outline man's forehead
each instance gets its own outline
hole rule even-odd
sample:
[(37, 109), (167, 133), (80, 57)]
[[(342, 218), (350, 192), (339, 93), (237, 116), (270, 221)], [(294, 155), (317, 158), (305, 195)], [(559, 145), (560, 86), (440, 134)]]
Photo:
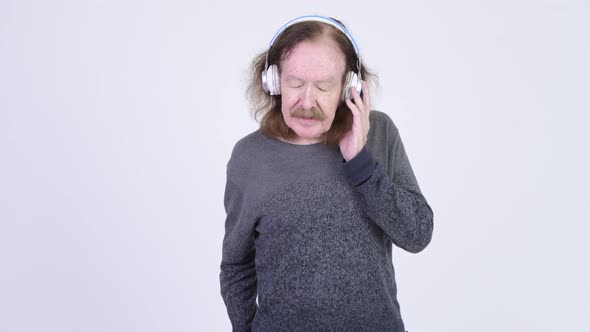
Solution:
[(344, 74), (345, 67), (343, 63), (339, 63), (339, 61), (335, 61), (316, 59), (311, 58), (309, 59), (288, 59), (281, 63), (280, 70), (281, 75), (284, 79), (291, 80), (301, 79), (305, 80), (312, 79), (316, 81), (327, 81), (340, 80)]

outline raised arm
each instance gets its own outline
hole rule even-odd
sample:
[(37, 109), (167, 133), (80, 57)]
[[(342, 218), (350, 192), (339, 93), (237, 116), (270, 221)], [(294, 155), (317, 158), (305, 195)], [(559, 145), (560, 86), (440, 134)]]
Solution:
[(373, 113), (367, 145), (355, 157), (344, 164), (344, 170), (350, 179), (363, 204), (366, 213), (388, 236), (395, 245), (409, 252), (416, 253), (422, 251), (431, 241), (433, 230), (433, 212), (420, 190), (407, 156), (398, 131), (389, 117), (383, 113)]

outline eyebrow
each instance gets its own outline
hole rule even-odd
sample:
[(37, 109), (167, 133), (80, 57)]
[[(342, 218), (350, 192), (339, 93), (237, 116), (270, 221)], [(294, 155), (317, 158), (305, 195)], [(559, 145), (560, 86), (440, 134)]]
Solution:
[[(319, 80), (313, 82), (317, 84), (327, 83), (331, 84), (337, 82), (337, 78), (335, 77), (331, 77), (323, 79)], [(304, 81), (304, 80), (298, 77), (292, 75), (288, 75), (285, 79), (287, 81)]]

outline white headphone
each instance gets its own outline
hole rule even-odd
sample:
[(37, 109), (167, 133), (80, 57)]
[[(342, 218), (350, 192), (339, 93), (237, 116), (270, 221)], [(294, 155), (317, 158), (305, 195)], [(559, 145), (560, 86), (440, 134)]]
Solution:
[(272, 95), (280, 95), (280, 80), (278, 70), (278, 66), (275, 64), (268, 66), (268, 59), (270, 51), (276, 39), (284, 30), (293, 25), (302, 22), (315, 21), (328, 24), (334, 27), (343, 33), (351, 42), (355, 50), (357, 57), (357, 71), (356, 73), (352, 71), (347, 72), (342, 93), (342, 100), (351, 99), (349, 95), (350, 87), (356, 87), (356, 89), (360, 94), (362, 87), (361, 66), (360, 53), (357, 45), (351, 34), (339, 23), (331, 18), (314, 15), (310, 15), (308, 16), (302, 16), (291, 20), (281, 27), (275, 34), (271, 40), (266, 56), (265, 68), (262, 74), (262, 84), (264, 91)]

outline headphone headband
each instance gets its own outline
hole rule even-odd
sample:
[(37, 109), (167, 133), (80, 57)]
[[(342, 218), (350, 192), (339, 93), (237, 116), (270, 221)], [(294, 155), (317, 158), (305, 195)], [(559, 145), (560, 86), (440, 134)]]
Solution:
[(312, 21), (321, 22), (333, 26), (347, 36), (347, 37), (351, 42), (353, 46), (358, 58), (360, 54), (360, 52), (355, 40), (345, 27), (333, 19), (327, 17), (316, 15), (307, 15), (292, 19), (281, 27), (275, 34), (271, 40), (269, 44), (269, 49), (271, 48), (275, 41), (282, 32), (289, 27), (298, 23), (303, 22), (307, 22)]

